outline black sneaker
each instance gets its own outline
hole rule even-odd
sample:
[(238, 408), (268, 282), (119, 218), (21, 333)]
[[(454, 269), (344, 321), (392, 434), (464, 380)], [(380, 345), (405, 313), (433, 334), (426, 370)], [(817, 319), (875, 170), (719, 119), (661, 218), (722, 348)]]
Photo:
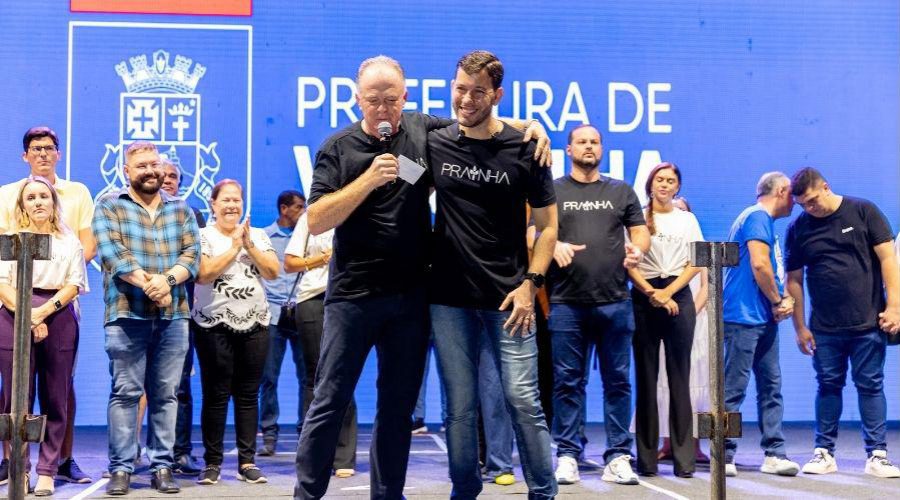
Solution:
[(7, 484), (8, 480), (9, 472), (9, 463), (8, 459), (3, 458), (0, 462), (0, 485)]
[(197, 483), (203, 485), (210, 485), (217, 484), (219, 480), (220, 474), (220, 466), (216, 465), (207, 465), (202, 471), (198, 480)]
[(198, 466), (194, 457), (190, 455), (182, 455), (176, 459), (173, 467), (173, 471), (178, 474), (190, 476), (195, 476), (201, 473), (201, 468)]
[(81, 484), (91, 483), (92, 479), (82, 471), (74, 459), (70, 457), (60, 464), (55, 478), (57, 480)]
[(254, 465), (250, 465), (250, 466), (240, 469), (237, 475), (237, 480), (244, 481), (250, 483), (267, 483), (267, 478), (263, 474), (259, 468)]

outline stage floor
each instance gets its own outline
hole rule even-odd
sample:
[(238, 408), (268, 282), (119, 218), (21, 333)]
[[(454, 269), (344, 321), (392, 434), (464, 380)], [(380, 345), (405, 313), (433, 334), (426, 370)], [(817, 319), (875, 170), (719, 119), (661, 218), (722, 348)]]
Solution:
[[(887, 499), (900, 497), (900, 479), (877, 479), (863, 474), (865, 457), (859, 427), (851, 424), (842, 427), (837, 452), (839, 472), (821, 477), (801, 475), (795, 478), (778, 477), (757, 472), (763, 456), (758, 448), (759, 434), (754, 423), (745, 427), (745, 434), (737, 457), (739, 476), (727, 480), (729, 498), (751, 499), (774, 498), (862, 499)], [(233, 434), (229, 433), (225, 441), (233, 446), (227, 454), (222, 477), (218, 485), (204, 486), (197, 485), (194, 478), (180, 477), (181, 495), (163, 495), (150, 488), (147, 471), (133, 475), (131, 493), (125, 498), (241, 498), (270, 499), (291, 497), (294, 479), (295, 434), (282, 436), (276, 457), (259, 457), (257, 463), (269, 477), (268, 484), (250, 485), (235, 480), (237, 463)], [(709, 496), (709, 471), (701, 465), (694, 479), (680, 479), (672, 475), (671, 463), (660, 464), (660, 476), (642, 479), (639, 486), (615, 485), (601, 481), (602, 470), (581, 470), (581, 483), (559, 487), (559, 499), (595, 499), (600, 496), (633, 500), (649, 498), (701, 499)], [(406, 485), (406, 497), (421, 499), (449, 498), (450, 484), (447, 475), (446, 443), (442, 434), (435, 432), (430, 434), (414, 436)], [(105, 427), (77, 428), (76, 435), (76, 459), (84, 471), (94, 477), (94, 483), (85, 485), (57, 483), (55, 499), (105, 498), (106, 479), (100, 477), (106, 466), (107, 444)], [(357, 476), (346, 479), (332, 479), (327, 498), (353, 497), (368, 498), (368, 450), (371, 437), (371, 426), (360, 426)], [(792, 424), (785, 427), (789, 456), (802, 465), (812, 454), (812, 424)], [(520, 470), (516, 469), (516, 484), (504, 487), (487, 482), (480, 498), (488, 499), (528, 493)], [(601, 462), (604, 439), (603, 424), (590, 424), (588, 428), (588, 457)], [(900, 463), (900, 430), (894, 421), (889, 427), (888, 447), (894, 450), (892, 459)], [(194, 428), (195, 456), (202, 457), (199, 428)], [(439, 425), (431, 424), (430, 428), (436, 432)]]

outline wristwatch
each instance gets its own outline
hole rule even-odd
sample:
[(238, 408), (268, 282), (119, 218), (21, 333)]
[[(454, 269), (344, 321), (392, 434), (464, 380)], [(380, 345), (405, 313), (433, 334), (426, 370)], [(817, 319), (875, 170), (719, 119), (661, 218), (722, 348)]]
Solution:
[(176, 278), (173, 275), (169, 274), (170, 275), (166, 275), (166, 280), (169, 286), (174, 288), (177, 284)]
[(534, 284), (535, 288), (539, 288), (543, 287), (545, 280), (544, 275), (537, 273), (526, 273), (523, 277), (523, 283), (525, 279), (526, 280), (530, 280)]

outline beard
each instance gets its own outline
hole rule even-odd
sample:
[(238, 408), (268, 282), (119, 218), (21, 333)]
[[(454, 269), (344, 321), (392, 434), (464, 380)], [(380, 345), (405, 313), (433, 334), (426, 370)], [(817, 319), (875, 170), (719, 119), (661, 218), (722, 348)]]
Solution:
[[(139, 178), (131, 181), (131, 187), (137, 192), (144, 194), (153, 195), (160, 191), (162, 184), (162, 179), (154, 174), (145, 174)], [(156, 179), (156, 184), (151, 186), (146, 183), (152, 179)]]
[(583, 157), (577, 159), (575, 158), (572, 159), (573, 166), (579, 167), (583, 169), (592, 169), (597, 168), (600, 162), (600, 158), (595, 156), (592, 158), (586, 159), (582, 156)]

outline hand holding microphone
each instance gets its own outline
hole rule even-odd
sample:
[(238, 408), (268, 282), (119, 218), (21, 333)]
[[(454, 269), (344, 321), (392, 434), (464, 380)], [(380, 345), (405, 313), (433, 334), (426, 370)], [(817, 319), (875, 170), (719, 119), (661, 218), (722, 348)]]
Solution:
[(387, 152), (374, 158), (370, 166), (366, 171), (364, 175), (368, 176), (368, 182), (373, 190), (396, 180), (399, 170), (399, 162), (397, 158)]
[[(396, 168), (392, 177), (387, 180), (376, 185), (376, 188), (386, 185), (392, 185), (396, 182), (396, 178), (399, 171), (399, 163), (396, 157), (395, 157), (389, 153), (391, 145), (393, 128), (389, 121), (380, 121), (377, 126), (377, 131), (380, 137), (380, 147), (382, 154), (380, 157), (376, 157), (376, 161), (381, 157), (386, 156), (390, 157), (394, 162)], [(383, 174), (380, 178), (384, 178)], [(382, 172), (384, 175), (386, 172)]]
[(366, 170), (365, 175), (372, 190), (376, 189), (396, 180), (399, 172), (399, 162), (397, 158), (388, 152), (390, 148), (392, 127), (388, 121), (378, 122), (377, 131), (380, 137), (380, 144), (382, 153), (374, 158), (369, 168)]

